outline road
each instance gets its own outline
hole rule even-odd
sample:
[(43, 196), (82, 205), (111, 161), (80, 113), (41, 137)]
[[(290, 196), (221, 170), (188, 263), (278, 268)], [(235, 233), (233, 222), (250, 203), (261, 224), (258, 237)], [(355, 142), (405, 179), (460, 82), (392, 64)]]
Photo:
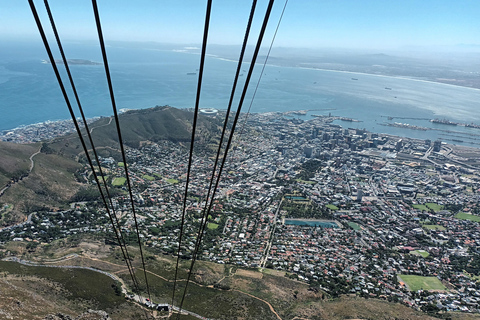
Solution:
[[(30, 156), (29, 159), (31, 162), (28, 173), (27, 172), (26, 176), (20, 178), (19, 180), (25, 178), (29, 176), (29, 175), (32, 171), (34, 167), (34, 163), (33, 158), (35, 156), (41, 152), (41, 146), (37, 151)], [(3, 195), (6, 190), (16, 183), (17, 182), (9, 182), (4, 188), (0, 190), (0, 197)]]
[[(1, 260), (6, 261), (14, 261), (25, 265), (51, 267), (87, 269), (96, 272), (102, 273), (115, 280), (120, 282), (122, 286), (122, 291), (126, 296), (142, 306), (146, 305), (146, 298), (138, 295), (131, 296), (127, 296), (128, 288), (120, 277), (114, 274), (90, 267), (72, 266), (53, 266), (49, 264), (41, 264), (37, 262), (29, 261), (14, 257), (8, 257)], [(265, 303), (269, 308), (271, 312), (275, 314), (279, 320), (283, 320), (282, 319), (269, 302), (253, 295), (236, 289), (229, 289), (238, 292)], [(80, 256), (75, 254), (71, 254), (64, 257), (47, 261), (46, 263), (56, 263), (72, 259)], [(214, 320), (189, 311), (182, 308), (182, 314), (188, 314), (199, 319)], [(124, 266), (118, 264), (93, 258), (89, 256), (84, 256), (84, 258), (109, 264), (117, 266)], [(165, 278), (150, 271), (146, 270), (146, 272), (151, 274), (164, 280), (165, 281), (172, 282), (175, 280), (170, 280)], [(173, 306), (169, 304), (169, 309), (178, 312), (179, 310), (178, 306)], [(192, 283), (199, 286), (213, 288), (213, 286), (202, 285), (191, 280)], [(184, 279), (180, 279), (177, 281), (187, 281)], [(282, 207), (280, 202), (280, 204), (278, 208)], [(279, 211), (277, 208), (277, 215)]]
[(282, 199), (279, 204), (276, 211), (273, 224), (272, 230), (270, 235), (269, 240), (265, 248), (265, 249), (264, 253), (260, 262), (260, 267), (263, 268), (265, 267), (266, 262), (268, 258), (269, 252), (273, 242), (275, 230), (276, 230), (276, 225), (278, 214), (282, 205), (283, 201), (283, 199)]
[(29, 170), (29, 173), (31, 173), (31, 171), (32, 171), (34, 167), (34, 163), (33, 158), (34, 157), (41, 152), (41, 146), (38, 151), (31, 155), (29, 158), (31, 162)]
[[(83, 269), (92, 271), (104, 274), (112, 279), (121, 283), (122, 291), (126, 298), (130, 299), (134, 301), (143, 306), (148, 306), (148, 299), (142, 296), (136, 294), (132, 295), (128, 295), (128, 289), (127, 287), (121, 278), (114, 274), (94, 268), (90, 267), (76, 266), (71, 265), (69, 266), (62, 266), (47, 264), (42, 264), (32, 261), (24, 260), (17, 257), (7, 257), (1, 260), (4, 261), (10, 261), (19, 263), (23, 265), (30, 266), (45, 267), (54, 268), (77, 269)], [(187, 314), (195, 317), (199, 319), (208, 320), (213, 320), (215, 319), (208, 318), (182, 308), (181, 310), (181, 314)], [(79, 256), (76, 254), (71, 254), (61, 258), (49, 261), (49, 263), (54, 263), (69, 260)], [(180, 307), (169, 305), (169, 310), (180, 312)]]
[(32, 215), (35, 213), (30, 213), (27, 218), (27, 220), (18, 224), (17, 224), (2, 228), (0, 228), (0, 232), (5, 231), (3, 230), (8, 230), (12, 229), (16, 227), (21, 227), (26, 224), (29, 224), (31, 221)]

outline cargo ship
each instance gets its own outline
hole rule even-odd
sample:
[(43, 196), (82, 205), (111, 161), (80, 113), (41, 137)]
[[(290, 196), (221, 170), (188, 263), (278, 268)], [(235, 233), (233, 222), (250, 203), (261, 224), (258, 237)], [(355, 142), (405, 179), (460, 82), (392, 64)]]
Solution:
[(448, 125), (452, 125), (456, 126), (459, 124), (454, 122), (453, 122), (446, 119), (431, 119), (430, 122), (435, 123)]

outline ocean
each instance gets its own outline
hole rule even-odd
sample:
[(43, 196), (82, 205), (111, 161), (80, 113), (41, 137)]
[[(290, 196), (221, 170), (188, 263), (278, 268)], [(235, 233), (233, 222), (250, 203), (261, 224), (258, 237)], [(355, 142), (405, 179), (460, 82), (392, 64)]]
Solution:
[[(251, 112), (310, 110), (302, 119), (311, 119), (313, 115), (333, 115), (355, 119), (359, 122), (335, 121), (344, 127), (365, 129), (369, 131), (421, 139), (442, 140), (451, 143), (480, 147), (480, 129), (459, 125), (455, 126), (429, 122), (430, 118), (447, 119), (454, 122), (480, 124), (480, 114), (477, 110), (480, 99), (480, 90), (414, 79), (354, 73), (267, 65), (251, 108)], [(115, 95), (118, 109), (137, 109), (163, 105), (181, 108), (194, 108), (199, 64), (198, 50), (183, 49), (178, 51), (108, 46), (107, 51)], [(36, 42), (26, 44), (10, 43), (0, 51), (0, 131), (12, 129), (19, 126), (51, 120), (66, 119), (70, 117), (50, 64), (42, 62), (47, 56), (41, 44)], [(109, 116), (113, 113), (102, 65), (70, 65), (71, 70), (87, 117)], [(200, 107), (226, 109), (236, 68), (235, 62), (208, 55), (206, 61), (204, 78), (200, 100)], [(98, 46), (73, 43), (64, 43), (68, 59), (85, 59), (98, 62), (102, 61)], [(242, 111), (247, 112), (262, 66), (258, 63)], [(396, 122), (430, 129), (425, 131), (391, 125)], [(240, 79), (239, 88), (245, 79), (249, 67), (245, 64)], [(235, 102), (239, 99), (241, 92), (238, 88)], [(61, 73), (67, 83), (65, 71)]]

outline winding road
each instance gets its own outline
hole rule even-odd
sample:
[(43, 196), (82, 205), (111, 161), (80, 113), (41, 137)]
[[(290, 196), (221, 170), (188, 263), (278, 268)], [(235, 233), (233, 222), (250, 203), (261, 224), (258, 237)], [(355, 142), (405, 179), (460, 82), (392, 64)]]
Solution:
[[(43, 263), (21, 259), (17, 257), (7, 257), (1, 260), (4, 261), (13, 261), (28, 266), (46, 267), (55, 268), (83, 269), (101, 273), (111, 278), (112, 279), (121, 283), (122, 293), (128, 298), (141, 305), (142, 307), (146, 305), (147, 298), (138, 295), (128, 296), (128, 288), (121, 278), (115, 274), (100, 270), (95, 268), (89, 267), (70, 265), (52, 265), (52, 264), (70, 260), (81, 256), (74, 254), (70, 254), (64, 257), (47, 261)], [(213, 319), (205, 317), (183, 308), (180, 311), (180, 307), (169, 305), (171, 312), (179, 312), (182, 314), (187, 314), (200, 319), (209, 320), (213, 320)], [(269, 308), (271, 312), (275, 314), (278, 319), (282, 320), (271, 304), (269, 302), (248, 293), (235, 289), (229, 289), (232, 291), (238, 292), (265, 303)], [(123, 266), (121, 265), (101, 260), (87, 256), (83, 256), (83, 258), (117, 266)], [(174, 282), (150, 271), (145, 271), (168, 282)], [(203, 285), (193, 282), (196, 285), (203, 287), (213, 288), (213, 286), (209, 286)], [(185, 279), (181, 279), (178, 281), (186, 281)]]
[[(38, 150), (29, 157), (30, 163), (31, 161), (30, 165), (29, 170), (26, 176), (21, 178), (22, 179), (28, 177), (29, 175), (32, 171), (34, 167), (34, 162), (33, 158), (40, 153), (41, 153), (41, 147), (42, 149), (41, 145)], [(0, 190), (0, 197), (3, 195), (6, 190), (16, 183), (17, 182), (9, 182), (4, 188)]]

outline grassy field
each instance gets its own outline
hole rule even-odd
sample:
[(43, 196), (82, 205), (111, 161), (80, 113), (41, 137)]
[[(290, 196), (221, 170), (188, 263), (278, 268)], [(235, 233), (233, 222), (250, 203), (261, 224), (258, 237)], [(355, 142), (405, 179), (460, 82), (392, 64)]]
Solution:
[(446, 230), (445, 227), (444, 227), (440, 225), (431, 225), (425, 224), (423, 225), (422, 226), (422, 227), (430, 230), (439, 230), (441, 231)]
[(437, 203), (426, 203), (425, 205), (419, 204), (415, 204), (413, 206), (412, 204), (413, 208), (418, 209), (422, 211), (427, 211), (432, 210), (435, 212), (437, 212), (444, 209), (444, 206), (436, 204)]
[(113, 179), (112, 184), (114, 186), (123, 186), (125, 184), (126, 180), (126, 178), (122, 177), (117, 177)]
[(312, 181), (308, 181), (300, 179), (295, 179), (297, 182), (307, 184), (312, 184), (312, 185), (317, 183), (318, 182)]
[(417, 250), (413, 251), (413, 253), (421, 256), (425, 258), (429, 256), (429, 253), (424, 250)]
[(413, 208), (418, 209), (422, 211), (428, 211), (428, 209), (425, 205), (419, 204), (415, 204), (411, 206), (413, 206)]
[(435, 203), (426, 203), (426, 206), (430, 209), (436, 212), (444, 209), (444, 206), (443, 205), (439, 205)]
[(424, 290), (446, 290), (446, 287), (442, 284), (438, 278), (434, 277), (428, 277), (413, 275), (405, 275), (399, 274), (400, 281), (404, 281), (411, 291)]
[(174, 184), (176, 184), (180, 182), (176, 179), (170, 178), (172, 179), (169, 179), (165, 180), (169, 183)]
[(356, 223), (352, 222), (348, 222), (348, 224), (352, 229), (357, 230), (361, 230), (361, 227)]
[(155, 180), (155, 177), (148, 175), (143, 175), (142, 178), (146, 180), (151, 181)]
[(332, 204), (328, 204), (327, 206), (326, 204), (326, 207), (332, 210), (336, 210), (335, 211), (339, 209), (338, 207)]
[(208, 229), (214, 230), (218, 228), (219, 226), (218, 224), (214, 223), (208, 223), (207, 226)]
[(460, 212), (455, 215), (455, 218), (465, 220), (467, 220), (479, 222), (480, 220), (480, 216), (469, 214), (464, 212)]

